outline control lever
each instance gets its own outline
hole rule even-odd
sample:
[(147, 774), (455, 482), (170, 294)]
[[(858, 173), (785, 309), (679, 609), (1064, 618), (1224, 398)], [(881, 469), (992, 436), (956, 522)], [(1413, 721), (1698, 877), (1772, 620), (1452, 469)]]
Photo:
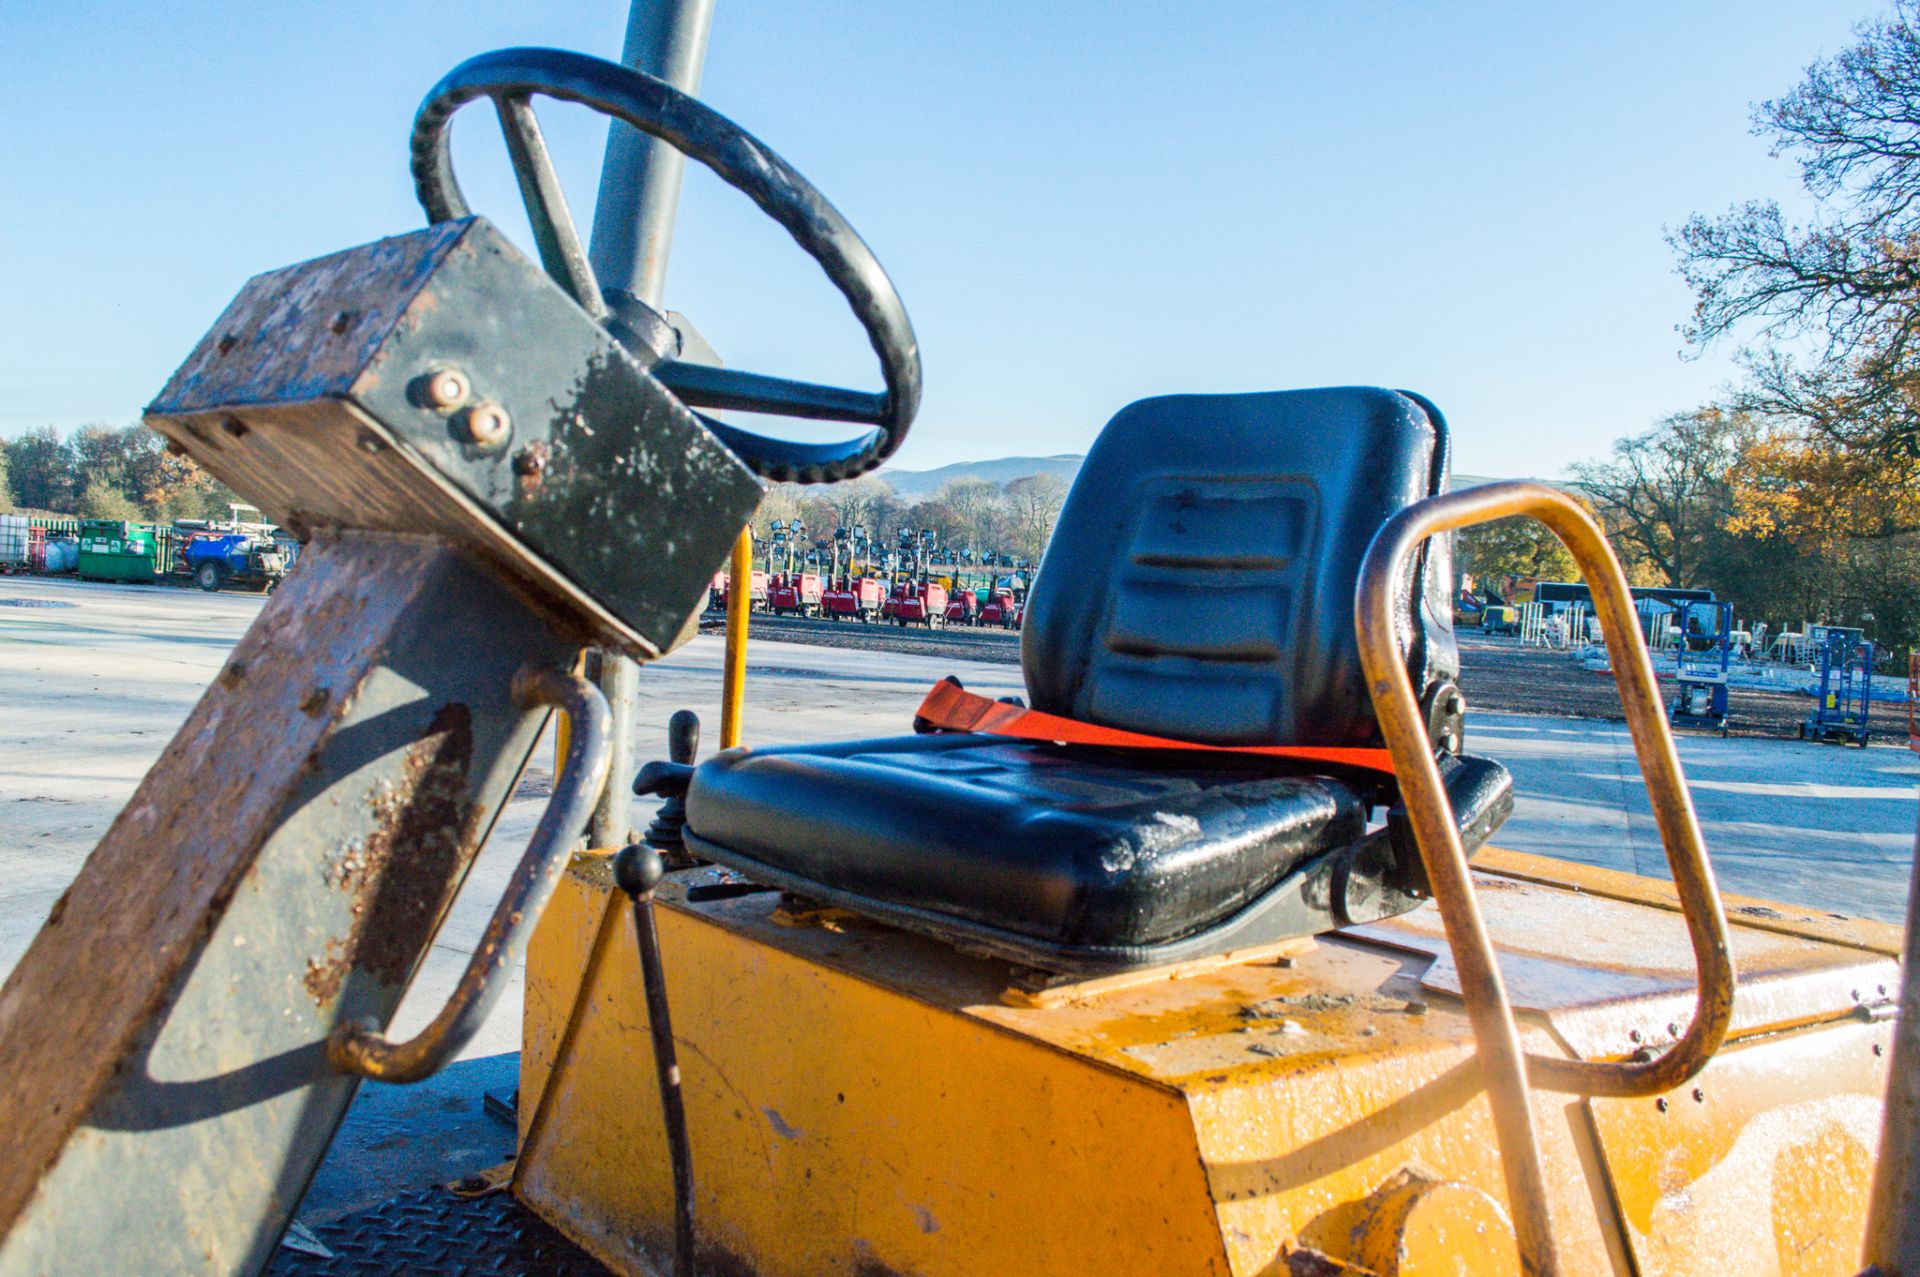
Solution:
[[(663, 1128), (668, 1141), (675, 1193), (675, 1231), (673, 1277), (695, 1277), (693, 1217), (694, 1206), (691, 1156), (677, 1056), (671, 1027), (665, 978), (654, 910), (654, 891), (667, 871), (661, 854), (652, 847), (638, 844), (623, 848), (613, 859), (614, 882), (631, 900), (662, 1108)], [(697, 735), (697, 730), (687, 733), (689, 758)], [(683, 710), (674, 720), (694, 718)]]
[(683, 836), (686, 819), (686, 797), (699, 745), (700, 725), (697, 715), (688, 709), (674, 713), (668, 723), (669, 761), (654, 760), (644, 765), (634, 780), (633, 791), (636, 796), (661, 796), (665, 799), (643, 837), (644, 844), (662, 854), (667, 869), (683, 869), (701, 863), (687, 853)]

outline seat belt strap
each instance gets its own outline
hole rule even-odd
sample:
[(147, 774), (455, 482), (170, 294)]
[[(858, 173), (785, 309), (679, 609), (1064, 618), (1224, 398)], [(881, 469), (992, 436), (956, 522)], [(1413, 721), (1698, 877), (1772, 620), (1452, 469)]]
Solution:
[(1314, 746), (1219, 746), (1153, 736), (1083, 722), (995, 700), (964, 690), (951, 676), (933, 686), (916, 713), (916, 728), (988, 734), (1027, 740), (1107, 747), (1201, 751), (1302, 759), (1395, 774), (1389, 751), (1383, 748)]

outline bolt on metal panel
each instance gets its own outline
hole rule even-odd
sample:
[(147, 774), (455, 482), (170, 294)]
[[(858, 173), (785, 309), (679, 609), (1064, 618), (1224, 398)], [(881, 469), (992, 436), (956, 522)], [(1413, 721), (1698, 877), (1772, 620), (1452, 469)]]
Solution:
[(443, 535), (477, 549), (554, 603), (595, 613), (621, 649), (645, 659), (681, 640), (735, 534), (759, 503), (762, 484), (564, 292), (484, 219), (469, 217), (261, 275), (251, 280), (148, 410), (148, 420), (228, 484), (255, 497), (270, 518), (296, 529), (356, 527)]

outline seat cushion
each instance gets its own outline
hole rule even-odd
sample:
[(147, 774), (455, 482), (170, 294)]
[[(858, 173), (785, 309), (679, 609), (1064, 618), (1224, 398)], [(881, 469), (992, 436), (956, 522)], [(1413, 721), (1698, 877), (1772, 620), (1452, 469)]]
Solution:
[(1105, 949), (1152, 947), (1203, 931), (1246, 906), (1299, 865), (1366, 832), (1367, 805), (1339, 780), (1307, 775), (1275, 775), (1273, 760), (1074, 748), (969, 735), (918, 735), (811, 746), (728, 751), (696, 769), (687, 799), (688, 843), (717, 861), (801, 890), (815, 884), (830, 893), (957, 919), (1052, 946)]

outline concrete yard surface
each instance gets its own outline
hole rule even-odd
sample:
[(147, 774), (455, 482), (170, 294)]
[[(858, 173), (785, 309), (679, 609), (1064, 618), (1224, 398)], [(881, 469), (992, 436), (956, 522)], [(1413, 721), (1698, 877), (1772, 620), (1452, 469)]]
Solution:
[[(264, 602), (259, 596), (0, 577), (0, 902), (0, 975), (11, 971), (57, 899)], [(1725, 890), (1894, 922), (1902, 920), (1912, 852), (1920, 758), (1895, 745), (1854, 748), (1680, 733), (1680, 750), (1713, 861)], [(1664, 877), (1664, 858), (1623, 723), (1479, 712), (1468, 719), (1468, 748), (1505, 761), (1516, 779), (1516, 812), (1494, 840), (1502, 846)], [(948, 673), (990, 697), (1022, 691), (1017, 665), (762, 641), (751, 647), (745, 725), (750, 745), (905, 733), (924, 691)], [(398, 1017), (396, 1031), (411, 1034), (438, 1009), (460, 973), (542, 809), (552, 758), (544, 742), (454, 907)], [(710, 752), (717, 731), (722, 640), (705, 635), (642, 672), (638, 718), (639, 758), (664, 757), (666, 719), (677, 708), (700, 712)], [(517, 1049), (521, 990), (516, 983), (465, 1054), (473, 1058)]]

